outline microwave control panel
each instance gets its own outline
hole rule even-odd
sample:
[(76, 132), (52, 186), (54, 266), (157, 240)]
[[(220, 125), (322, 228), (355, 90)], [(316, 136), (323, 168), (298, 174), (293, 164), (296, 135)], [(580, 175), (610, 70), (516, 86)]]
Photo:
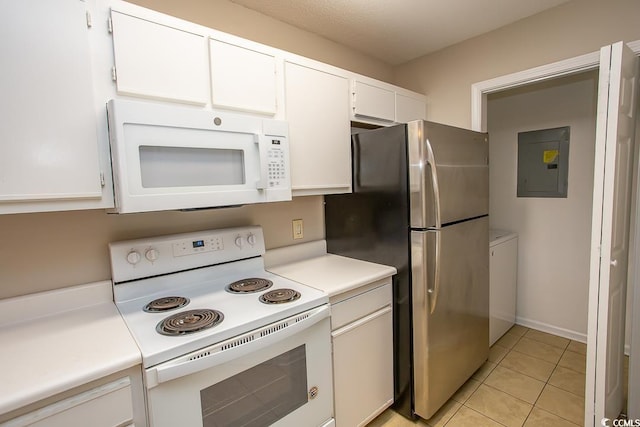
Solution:
[(288, 176), (288, 169), (285, 156), (284, 141), (279, 139), (271, 139), (267, 153), (268, 159), (268, 187), (278, 187), (286, 185)]

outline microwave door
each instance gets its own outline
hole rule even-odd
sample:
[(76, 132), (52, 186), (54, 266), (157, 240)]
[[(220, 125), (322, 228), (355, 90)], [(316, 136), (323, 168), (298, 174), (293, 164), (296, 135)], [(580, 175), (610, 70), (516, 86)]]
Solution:
[(233, 206), (272, 201), (291, 200), (289, 171), (288, 128), (286, 122), (218, 112), (172, 107), (163, 105), (117, 100), (108, 103), (109, 126), (116, 199), (116, 211), (120, 213)]

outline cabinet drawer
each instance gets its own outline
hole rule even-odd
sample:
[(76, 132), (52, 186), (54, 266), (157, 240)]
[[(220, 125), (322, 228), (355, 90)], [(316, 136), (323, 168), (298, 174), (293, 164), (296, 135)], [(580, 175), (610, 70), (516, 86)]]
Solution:
[(133, 409), (131, 383), (129, 376), (103, 385), (36, 410), (2, 424), (3, 427), (19, 427), (23, 426), (42, 427), (65, 427), (77, 425), (89, 425), (97, 427), (109, 427), (129, 425), (133, 419)]
[(369, 314), (387, 305), (391, 304), (392, 300), (392, 286), (389, 278), (389, 282), (381, 286), (332, 305), (331, 310), (332, 310), (331, 319), (332, 330), (335, 330), (345, 325)]

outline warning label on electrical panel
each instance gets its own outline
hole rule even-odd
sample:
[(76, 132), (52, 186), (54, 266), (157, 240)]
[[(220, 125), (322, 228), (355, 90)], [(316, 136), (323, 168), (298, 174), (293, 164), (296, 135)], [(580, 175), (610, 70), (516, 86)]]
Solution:
[(559, 150), (546, 150), (544, 151), (543, 152), (543, 161), (546, 165), (547, 164), (554, 162), (558, 156), (559, 152)]

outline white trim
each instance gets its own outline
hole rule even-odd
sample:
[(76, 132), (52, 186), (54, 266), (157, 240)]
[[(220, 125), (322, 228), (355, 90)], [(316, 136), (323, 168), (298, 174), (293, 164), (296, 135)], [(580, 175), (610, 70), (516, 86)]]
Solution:
[(586, 334), (562, 328), (542, 322), (517, 316), (515, 323), (519, 325), (551, 334), (586, 344), (587, 340), (587, 336)]
[[(640, 419), (640, 255), (640, 212), (640, 173), (638, 159), (638, 147), (636, 147), (636, 179), (635, 186), (636, 198), (635, 196), (636, 209), (635, 216), (630, 220), (635, 221), (634, 230), (634, 234), (630, 236), (630, 246), (633, 245), (634, 260), (630, 260), (631, 277), (627, 285), (632, 287), (631, 319), (630, 348), (625, 348), (626, 353), (630, 355), (629, 364), (629, 373), (627, 413), (629, 419)], [(640, 40), (626, 44), (635, 52), (640, 51)], [(640, 141), (638, 134), (640, 128), (636, 127), (636, 145)], [(638, 106), (640, 113), (640, 100)], [(635, 352), (635, 357), (630, 356)], [(639, 122), (637, 119), (636, 125), (637, 127)]]
[[(471, 129), (477, 131), (486, 132), (487, 128), (486, 114), (487, 110), (487, 94), (560, 77), (585, 71), (595, 69), (599, 66), (599, 51), (564, 60), (495, 78), (475, 83), (471, 87)], [(640, 39), (626, 44), (636, 55), (640, 55)]]

